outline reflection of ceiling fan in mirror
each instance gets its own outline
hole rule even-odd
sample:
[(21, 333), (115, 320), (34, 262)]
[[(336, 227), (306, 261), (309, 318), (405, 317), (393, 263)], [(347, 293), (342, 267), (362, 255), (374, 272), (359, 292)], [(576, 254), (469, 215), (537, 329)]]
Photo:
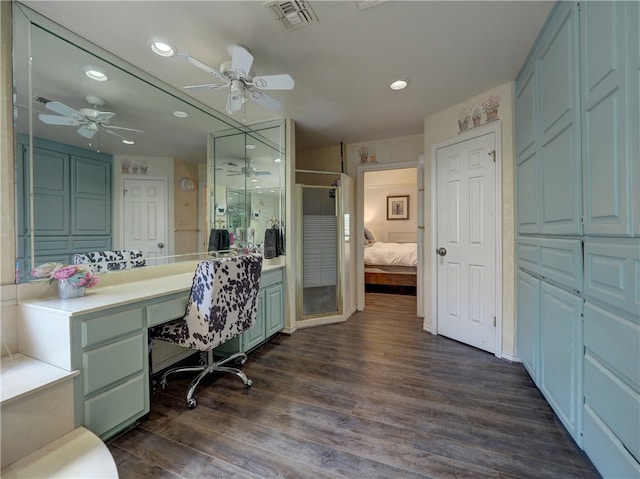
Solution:
[[(243, 175), (247, 177), (255, 177), (270, 176), (272, 172), (268, 171), (260, 171), (253, 167), (249, 165), (241, 167), (239, 171), (235, 171), (229, 170), (226, 176), (239, 176)], [(230, 162), (226, 165), (234, 167), (238, 167), (240, 166), (234, 163)]]
[(112, 130), (119, 130), (143, 133), (143, 131), (135, 129), (122, 127), (109, 124), (110, 120), (116, 115), (112, 112), (102, 112), (97, 109), (105, 104), (102, 99), (92, 96), (87, 96), (86, 99), (93, 108), (82, 108), (76, 110), (58, 101), (51, 101), (43, 99), (38, 99), (44, 104), (47, 109), (59, 114), (60, 115), (39, 114), (39, 118), (42, 122), (53, 125), (70, 126), (80, 126), (76, 133), (90, 140), (99, 130), (103, 129), (108, 133), (119, 137), (126, 141), (128, 139)]
[(227, 99), (226, 109), (228, 114), (239, 111), (248, 99), (254, 100), (268, 110), (276, 111), (283, 105), (280, 101), (267, 94), (262, 90), (290, 90), (294, 88), (295, 82), (289, 74), (281, 74), (261, 76), (255, 76), (252, 67), (254, 57), (243, 45), (233, 44), (227, 49), (232, 59), (223, 63), (219, 71), (184, 53), (176, 54), (182, 59), (212, 75), (224, 83), (218, 83), (186, 86), (182, 89), (193, 91), (211, 89), (220, 89), (230, 86), (230, 92)]

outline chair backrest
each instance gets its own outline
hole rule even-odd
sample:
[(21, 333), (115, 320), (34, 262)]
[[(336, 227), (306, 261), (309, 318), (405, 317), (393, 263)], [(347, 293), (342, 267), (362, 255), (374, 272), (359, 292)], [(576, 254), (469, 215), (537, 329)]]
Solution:
[(262, 256), (258, 254), (246, 255), (200, 261), (197, 265), (184, 319), (186, 323), (186, 332), (185, 345), (190, 348), (205, 351), (227, 341), (253, 326), (256, 321), (259, 284), (262, 268)]
[(146, 260), (142, 259), (143, 255), (142, 250), (116, 250), (112, 251), (101, 251), (73, 254), (73, 264), (87, 264), (93, 271), (97, 273), (106, 271), (110, 271), (128, 269), (146, 266)]

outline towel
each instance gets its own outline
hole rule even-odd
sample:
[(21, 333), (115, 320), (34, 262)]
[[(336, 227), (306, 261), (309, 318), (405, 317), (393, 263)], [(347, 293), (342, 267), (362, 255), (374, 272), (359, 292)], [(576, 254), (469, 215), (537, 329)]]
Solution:
[(284, 255), (285, 251), (285, 247), (283, 235), (281, 229), (276, 227), (272, 227), (265, 230), (264, 248), (264, 258), (269, 259)]
[(224, 229), (211, 229), (208, 247), (208, 251), (228, 250), (230, 245), (230, 240), (228, 231)]

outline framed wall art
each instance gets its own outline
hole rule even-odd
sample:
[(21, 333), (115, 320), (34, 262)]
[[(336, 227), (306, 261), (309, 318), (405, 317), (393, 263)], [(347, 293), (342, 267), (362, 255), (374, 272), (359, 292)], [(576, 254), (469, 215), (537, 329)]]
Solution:
[(401, 196), (387, 196), (387, 220), (409, 220), (409, 195), (403, 195)]

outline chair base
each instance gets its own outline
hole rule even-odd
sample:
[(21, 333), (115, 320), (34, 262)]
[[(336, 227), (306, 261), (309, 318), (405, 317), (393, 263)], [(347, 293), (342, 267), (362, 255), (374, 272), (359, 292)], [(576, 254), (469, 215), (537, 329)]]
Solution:
[(168, 386), (167, 377), (173, 373), (188, 372), (200, 372), (200, 374), (193, 379), (188, 388), (186, 396), (187, 408), (192, 409), (196, 407), (197, 403), (193, 396), (196, 388), (202, 379), (209, 374), (216, 372), (225, 372), (234, 374), (239, 377), (247, 388), (252, 387), (252, 382), (241, 369), (225, 366), (225, 365), (231, 362), (236, 362), (243, 366), (247, 359), (246, 353), (237, 353), (216, 362), (214, 360), (213, 349), (206, 352), (206, 364), (199, 366), (176, 367), (168, 370), (162, 375), (160, 385), (163, 390)]

